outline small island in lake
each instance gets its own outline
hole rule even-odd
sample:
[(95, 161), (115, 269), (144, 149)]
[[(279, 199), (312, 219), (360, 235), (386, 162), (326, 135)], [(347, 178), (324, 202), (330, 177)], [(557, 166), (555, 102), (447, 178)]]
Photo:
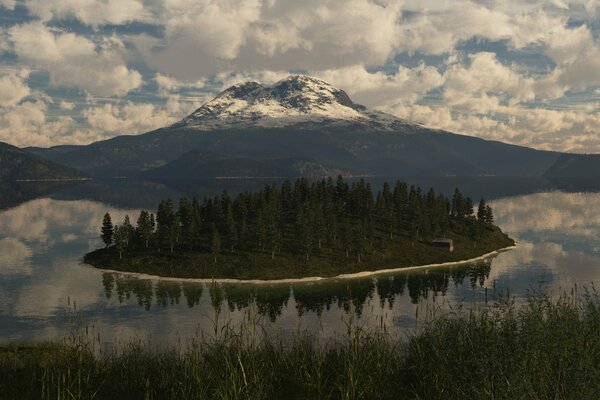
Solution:
[(514, 245), (514, 241), (495, 226), (491, 207), (482, 199), (475, 212), (473, 201), (456, 189), (451, 200), (431, 189), (425, 193), (420, 188), (398, 181), (394, 187), (387, 183), (375, 195), (370, 184), (362, 180), (349, 183), (340, 177), (310, 182), (302, 177), (293, 182), (286, 181), (281, 185), (268, 185), (257, 193), (243, 192), (233, 198), (227, 193), (201, 201), (181, 198), (176, 210), (171, 200), (161, 201), (155, 214), (148, 211), (141, 211), (134, 226), (127, 215), (121, 225), (114, 225), (108, 212), (104, 217), (101, 236), (106, 246), (85, 255), (84, 262), (99, 268), (180, 278), (233, 279), (248, 280), (252, 279), (271, 280), (314, 276), (327, 277), (359, 272), (466, 260)]

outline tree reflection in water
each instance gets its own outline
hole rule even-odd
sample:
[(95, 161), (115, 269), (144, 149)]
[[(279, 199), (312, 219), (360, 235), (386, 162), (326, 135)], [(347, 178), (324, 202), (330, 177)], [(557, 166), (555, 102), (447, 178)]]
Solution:
[(377, 295), (381, 308), (388, 307), (391, 311), (397, 299), (407, 294), (413, 304), (430, 297), (445, 296), (451, 282), (456, 286), (463, 285), (466, 279), (472, 288), (482, 287), (489, 276), (491, 268), (491, 260), (478, 264), (407, 272), (391, 275), (379, 276), (375, 278), (334, 280), (319, 282), (295, 284), (252, 285), (236, 284), (206, 284), (160, 280), (155, 281), (128, 277), (122, 274), (105, 272), (101, 275), (106, 298), (110, 300), (115, 295), (119, 303), (124, 303), (134, 296), (137, 300), (137, 304), (149, 311), (153, 302), (163, 307), (179, 306), (182, 294), (188, 307), (192, 308), (203, 303), (203, 295), (208, 292), (206, 303), (211, 305), (215, 311), (220, 311), (224, 305), (232, 312), (245, 310), (254, 305), (259, 315), (267, 317), (273, 322), (284, 312), (293, 296), (298, 316), (313, 312), (319, 316), (335, 307), (347, 313), (362, 314), (364, 305)]

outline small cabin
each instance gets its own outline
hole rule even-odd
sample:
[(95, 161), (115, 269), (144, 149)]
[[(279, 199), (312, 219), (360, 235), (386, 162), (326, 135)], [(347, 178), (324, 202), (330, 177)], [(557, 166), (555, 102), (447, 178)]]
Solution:
[(441, 238), (437, 238), (432, 241), (432, 244), (434, 247), (446, 249), (451, 253), (454, 249), (453, 239)]

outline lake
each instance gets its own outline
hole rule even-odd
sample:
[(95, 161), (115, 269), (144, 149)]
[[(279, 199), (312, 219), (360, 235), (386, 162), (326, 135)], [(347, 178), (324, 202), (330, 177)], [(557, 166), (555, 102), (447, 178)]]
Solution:
[[(532, 291), (546, 290), (553, 294), (590, 287), (600, 279), (600, 194), (594, 182), (549, 182), (541, 178), (466, 178), (429, 179), (404, 178), (407, 182), (437, 189), (449, 195), (455, 186), (476, 200), (485, 196), (493, 207), (497, 224), (518, 242), (518, 247), (485, 262), (460, 267), (432, 268), (363, 279), (337, 280), (306, 284), (236, 285), (197, 284), (155, 280), (132, 279), (119, 274), (105, 273), (81, 264), (83, 254), (102, 245), (99, 235), (101, 219), (107, 210), (117, 222), (127, 214), (135, 221), (140, 209), (153, 209), (161, 199), (213, 195), (225, 188), (232, 192), (260, 187), (265, 181), (228, 181), (157, 183), (122, 180), (90, 182), (36, 193), (37, 198), (13, 202), (0, 213), (0, 341), (63, 339), (82, 327), (108, 347), (135, 338), (160, 343), (171, 343), (214, 332), (216, 326), (252, 321), (270, 333), (288, 335), (300, 329), (310, 329), (324, 339), (343, 332), (349, 322), (367, 327), (384, 325), (394, 332), (406, 332), (432, 313), (447, 312), (460, 307), (483, 307), (503, 295), (520, 302)], [(378, 189), (383, 179), (373, 179), (373, 186)]]

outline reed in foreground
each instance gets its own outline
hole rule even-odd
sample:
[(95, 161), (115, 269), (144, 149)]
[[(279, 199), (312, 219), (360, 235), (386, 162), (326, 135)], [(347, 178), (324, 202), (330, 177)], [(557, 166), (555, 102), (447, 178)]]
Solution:
[(457, 312), (436, 318), (406, 341), (391, 335), (384, 329), (367, 330), (352, 325), (344, 335), (325, 344), (308, 332), (298, 333), (291, 341), (268, 337), (252, 327), (227, 327), (212, 339), (193, 342), (184, 349), (158, 349), (134, 341), (112, 353), (97, 355), (89, 342), (78, 340), (59, 344), (11, 345), (0, 350), (0, 398), (91, 399), (364, 399), (566, 399), (600, 398), (600, 298), (595, 291), (588, 291), (584, 296), (566, 295), (556, 299), (543, 295), (533, 297), (521, 308), (506, 301), (479, 312)]

